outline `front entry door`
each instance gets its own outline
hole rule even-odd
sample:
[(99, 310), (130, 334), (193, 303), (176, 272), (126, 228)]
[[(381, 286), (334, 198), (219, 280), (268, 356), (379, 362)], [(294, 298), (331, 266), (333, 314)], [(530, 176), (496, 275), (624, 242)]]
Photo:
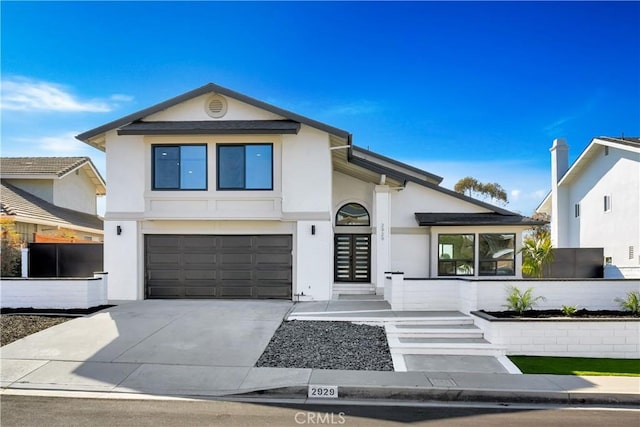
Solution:
[(371, 235), (367, 234), (335, 234), (335, 253), (334, 278), (336, 282), (370, 282), (371, 252)]

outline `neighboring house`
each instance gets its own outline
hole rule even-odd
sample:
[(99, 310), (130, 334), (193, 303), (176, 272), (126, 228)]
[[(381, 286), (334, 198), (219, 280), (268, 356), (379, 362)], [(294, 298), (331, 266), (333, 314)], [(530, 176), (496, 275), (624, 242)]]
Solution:
[(441, 177), (352, 145), (352, 134), (213, 84), (207, 85), (78, 135), (77, 139), (106, 152), (107, 173), (110, 179), (105, 226), (105, 268), (109, 273), (109, 298), (126, 300), (149, 298), (272, 298), (326, 300), (336, 293), (383, 291), (385, 272), (402, 270), (409, 277), (490, 276), (508, 278), (521, 277), (519, 249), (523, 230), (541, 223), (440, 187)]
[(106, 188), (104, 180), (88, 157), (31, 157), (9, 158), (0, 158), (0, 200), (2, 217), (12, 218), (15, 222), (17, 230), (25, 242), (34, 242), (34, 235), (53, 236), (62, 234), (73, 235), (79, 241), (103, 241), (103, 221), (97, 214), (97, 196), (106, 194)]
[(640, 137), (598, 137), (593, 139), (570, 168), (568, 162), (568, 147), (564, 139), (555, 139), (551, 149), (552, 167), (552, 189), (536, 211), (551, 215), (551, 233), (553, 246), (560, 248), (585, 248), (596, 247), (604, 249), (605, 277), (640, 278)]

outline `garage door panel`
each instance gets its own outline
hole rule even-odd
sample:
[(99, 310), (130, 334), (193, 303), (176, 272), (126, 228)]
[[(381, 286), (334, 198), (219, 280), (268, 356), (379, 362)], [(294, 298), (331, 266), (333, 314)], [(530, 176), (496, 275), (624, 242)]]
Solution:
[(167, 264), (178, 265), (181, 263), (181, 258), (180, 254), (172, 253), (174, 254), (161, 254), (155, 253), (149, 255), (147, 259), (149, 264), (156, 264), (160, 266)]
[(216, 296), (216, 288), (210, 286), (190, 287), (191, 286), (183, 288), (185, 289), (185, 297), (189, 297), (193, 298), (200, 297), (206, 297), (210, 298)]
[(292, 276), (292, 235), (249, 235), (245, 236), (211, 235), (146, 235), (145, 240), (146, 280), (146, 296), (150, 298), (291, 298)]
[(234, 267), (238, 265), (246, 265), (250, 269), (254, 262), (254, 254), (238, 253), (234, 253), (230, 254), (226, 253), (220, 254), (220, 264), (223, 268), (226, 266), (233, 265)]
[(256, 254), (255, 261), (257, 265), (279, 265), (286, 266), (290, 265), (291, 261), (291, 257), (290, 253), (271, 253), (267, 254)]
[(215, 280), (217, 277), (217, 272), (214, 270), (184, 270), (184, 276), (185, 280)]
[(217, 255), (208, 253), (203, 254), (199, 253), (193, 254), (189, 254), (185, 253), (182, 257), (185, 266), (199, 265), (203, 265), (208, 266), (215, 265), (217, 262)]

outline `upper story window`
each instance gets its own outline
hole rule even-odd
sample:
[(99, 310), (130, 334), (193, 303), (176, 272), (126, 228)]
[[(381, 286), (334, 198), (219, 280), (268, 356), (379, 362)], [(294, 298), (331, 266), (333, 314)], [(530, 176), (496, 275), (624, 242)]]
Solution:
[(217, 190), (273, 190), (273, 144), (226, 144), (217, 146)]
[(580, 217), (580, 203), (576, 203), (574, 206), (574, 215), (576, 218)]
[(510, 276), (515, 275), (515, 234), (479, 234), (479, 275), (503, 275)]
[(370, 219), (368, 211), (361, 205), (357, 203), (349, 203), (342, 206), (339, 210), (336, 216), (336, 226), (370, 226)]
[(152, 147), (153, 159), (153, 169), (152, 186), (154, 190), (207, 190), (207, 149), (206, 145), (155, 145)]
[(608, 212), (611, 211), (611, 196), (609, 195), (605, 195), (604, 198), (604, 212)]
[(469, 276), (474, 275), (475, 255), (475, 234), (440, 234), (438, 237), (438, 276)]

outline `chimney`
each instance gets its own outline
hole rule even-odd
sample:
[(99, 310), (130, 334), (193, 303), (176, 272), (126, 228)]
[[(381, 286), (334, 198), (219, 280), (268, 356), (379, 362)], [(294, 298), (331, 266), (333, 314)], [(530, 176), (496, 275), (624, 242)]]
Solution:
[(564, 138), (558, 138), (553, 141), (551, 149), (551, 201), (552, 205), (551, 214), (551, 239), (554, 247), (565, 247), (568, 243), (568, 219), (569, 205), (568, 192), (566, 188), (559, 187), (558, 183), (569, 168), (568, 159), (568, 146)]
[(569, 148), (564, 138), (558, 138), (553, 141), (553, 144), (550, 150), (551, 154), (551, 160), (552, 186), (557, 184), (557, 183), (568, 169), (568, 150)]

